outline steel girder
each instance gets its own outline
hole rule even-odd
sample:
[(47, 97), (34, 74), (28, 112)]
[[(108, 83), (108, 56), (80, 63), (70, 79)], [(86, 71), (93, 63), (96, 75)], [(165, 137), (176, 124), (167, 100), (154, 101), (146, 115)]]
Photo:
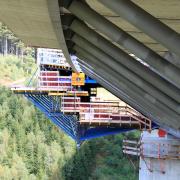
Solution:
[[(167, 81), (162, 78), (140, 62), (135, 60), (135, 59), (126, 53), (109, 41), (97, 33), (93, 30), (89, 28), (86, 24), (79, 20), (75, 18), (69, 17), (70, 20), (69, 20), (68, 25), (66, 21), (66, 27), (69, 28), (77, 34), (79, 35), (109, 55), (114, 59), (121, 65), (125, 65), (124, 66), (138, 75), (146, 81), (150, 83), (155, 87), (168, 96), (169, 96), (179, 103), (180, 103), (180, 96), (179, 89), (174, 86), (173, 86)], [(67, 34), (65, 33), (65, 37), (66, 35), (68, 36), (71, 40), (74, 34), (69, 32), (67, 32), (71, 34)], [(69, 18), (65, 16), (65, 21)]]
[(82, 20), (86, 21), (89, 24), (108, 37), (115, 42), (119, 44), (130, 51), (132, 53), (143, 60), (153, 68), (155, 72), (159, 73), (164, 78), (168, 80), (175, 85), (180, 88), (180, 80), (179, 82), (180, 73), (179, 68), (178, 68), (172, 64), (152, 50), (136, 39), (112, 23), (92, 9), (85, 3), (81, 1), (74, 0), (73, 1), (69, 1), (67, 2), (69, 3), (65, 4), (65, 7), (76, 16)]

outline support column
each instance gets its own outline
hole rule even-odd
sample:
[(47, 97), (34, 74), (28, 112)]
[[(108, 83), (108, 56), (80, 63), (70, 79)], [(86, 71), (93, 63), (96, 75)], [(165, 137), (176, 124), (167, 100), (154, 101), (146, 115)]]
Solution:
[(146, 132), (143, 132), (141, 136), (140, 149), (140, 165), (139, 176), (139, 180), (179, 180), (180, 178), (180, 153), (179, 155), (180, 149), (180, 139), (168, 134), (167, 135), (165, 131), (159, 130), (154, 130), (150, 133)]

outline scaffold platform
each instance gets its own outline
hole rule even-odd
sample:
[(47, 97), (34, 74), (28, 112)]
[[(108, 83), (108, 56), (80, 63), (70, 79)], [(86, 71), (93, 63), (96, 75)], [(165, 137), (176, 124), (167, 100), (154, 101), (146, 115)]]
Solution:
[(151, 121), (141, 114), (136, 111), (132, 108), (128, 106), (120, 106), (120, 100), (114, 101), (112, 100), (106, 101), (96, 98), (96, 93), (95, 89), (100, 86), (95, 80), (85, 77), (84, 73), (74, 73), (70, 71), (69, 67), (65, 68), (60, 67), (53, 65), (43, 65), (34, 75), (27, 86), (12, 87), (11, 90), (16, 94), (22, 94), (38, 108), (42, 112), (57, 126), (78, 143), (85, 140), (102, 136), (120, 133), (133, 130), (135, 129), (151, 131), (152, 127)]

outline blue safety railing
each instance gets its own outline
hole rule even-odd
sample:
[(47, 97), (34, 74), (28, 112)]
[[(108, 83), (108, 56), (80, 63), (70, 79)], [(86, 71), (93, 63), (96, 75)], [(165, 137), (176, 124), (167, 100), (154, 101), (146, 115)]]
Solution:
[(59, 101), (55, 100), (52, 96), (35, 94), (27, 93), (26, 92), (25, 97), (29, 100), (42, 112), (56, 125), (60, 128), (67, 134), (71, 137), (76, 141), (78, 141), (78, 138), (77, 133), (78, 135), (77, 128), (77, 119), (72, 116), (63, 114), (60, 110), (60, 105)]

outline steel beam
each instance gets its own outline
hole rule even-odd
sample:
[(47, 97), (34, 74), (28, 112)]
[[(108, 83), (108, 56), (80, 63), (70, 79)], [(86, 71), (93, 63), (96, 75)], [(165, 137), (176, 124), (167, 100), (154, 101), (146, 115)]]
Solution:
[(138, 103), (140, 107), (146, 108), (146, 112), (147, 112), (153, 116), (154, 118), (160, 122), (165, 122), (170, 126), (174, 128), (179, 128), (179, 116), (178, 116), (173, 112), (169, 109), (164, 106), (159, 102), (154, 99), (141, 89), (137, 87), (137, 86), (130, 82), (125, 78), (116, 74), (113, 70), (104, 64), (101, 63), (100, 60), (91, 54), (90, 54), (85, 50), (75, 45), (74, 50), (79, 53), (83, 56), (86, 57), (85, 62), (88, 58), (87, 64), (91, 65), (94, 69), (93, 70), (97, 72), (106, 80), (110, 82), (114, 86), (118, 89), (120, 89), (124, 92), (130, 97)]
[(133, 37), (112, 23), (92, 9), (85, 3), (77, 0), (73, 0), (73, 1), (69, 3), (66, 7), (67, 9), (80, 19), (85, 21), (91, 25), (111, 39), (117, 43), (121, 45), (140, 58), (150, 65), (155, 71), (161, 74), (163, 78), (167, 79), (178, 87), (180, 88), (180, 83), (179, 79), (180, 77), (180, 73), (179, 69), (156, 53)]
[(149, 83), (145, 81), (137, 75), (125, 67), (121, 64), (118, 63), (112, 58), (99, 49), (98, 49), (92, 44), (87, 41), (76, 34), (72, 37), (72, 41), (82, 48), (85, 47), (88, 49), (88, 53), (89, 52), (98, 58), (103, 65), (103, 63), (107, 66), (108, 66), (120, 76), (124, 77), (130, 81), (131, 83), (135, 83), (135, 85), (144, 90), (148, 95), (146, 96), (152, 96), (155, 101), (159, 101), (165, 104), (164, 105), (164, 106), (168, 106), (174, 113), (180, 114), (180, 105), (170, 98), (161, 92), (159, 91), (153, 86)]
[(131, 1), (127, 0), (112, 0), (114, 1), (106, 0), (97, 0), (99, 1), (104, 5), (123, 18), (145, 33), (171, 51), (175, 53), (180, 57), (180, 34), (175, 31), (150, 14), (140, 7)]
[[(150, 83), (158, 89), (179, 103), (180, 103), (180, 94), (179, 89), (172, 85), (172, 84), (165, 80), (155, 73), (150, 69), (139, 62), (109, 41), (90, 28), (84, 23), (78, 19), (74, 19), (74, 20), (70, 22), (69, 27), (70, 29), (81, 36), (85, 39), (90, 42), (103, 51), (115, 59), (118, 63), (122, 64), (129, 69), (138, 75), (146, 81)], [(70, 38), (72, 38), (72, 33)]]

